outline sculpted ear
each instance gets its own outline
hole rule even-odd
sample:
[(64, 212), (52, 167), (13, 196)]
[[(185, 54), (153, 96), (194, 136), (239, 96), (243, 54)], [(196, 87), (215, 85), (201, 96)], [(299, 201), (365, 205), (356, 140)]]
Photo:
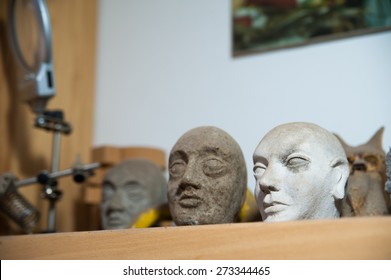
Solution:
[(332, 176), (333, 184), (332, 195), (333, 195), (335, 199), (343, 199), (345, 195), (345, 189), (349, 175), (349, 167), (346, 159), (337, 159), (332, 162), (331, 168), (332, 166)]
[(380, 127), (378, 131), (374, 134), (368, 142), (367, 144), (372, 146), (376, 147), (381, 150), (383, 149), (382, 146), (382, 138), (384, 130), (384, 127)]

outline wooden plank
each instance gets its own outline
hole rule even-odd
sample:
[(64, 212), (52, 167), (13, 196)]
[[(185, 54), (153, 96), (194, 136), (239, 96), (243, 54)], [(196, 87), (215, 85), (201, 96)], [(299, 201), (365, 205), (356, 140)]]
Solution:
[(98, 187), (100, 188), (102, 184), (104, 175), (105, 175), (108, 170), (114, 166), (105, 165), (107, 166), (104, 166), (94, 170), (94, 175), (90, 177), (88, 177), (87, 182), (87, 184), (93, 185), (94, 187)]
[(85, 185), (83, 190), (84, 192), (83, 199), (85, 203), (90, 204), (94, 204), (98, 205), (101, 203), (102, 197), (102, 190), (100, 186), (89, 185)]
[(135, 229), (103, 231), (44, 234), (0, 237), (0, 256), (2, 260), (11, 259), (169, 259), (297, 259), (391, 259), (391, 217), (369, 217), (364, 218), (346, 218), (335, 220), (319, 220), (275, 223), (247, 223), (216, 225)]
[(155, 148), (147, 147), (126, 147), (121, 149), (122, 159), (122, 160), (126, 160), (130, 158), (143, 158), (149, 160), (153, 162), (157, 165), (163, 170), (165, 170), (166, 166), (165, 152), (163, 150)]
[(102, 147), (97, 147), (92, 149), (92, 157), (94, 162), (99, 162), (102, 164), (101, 165), (110, 167), (117, 164), (118, 163), (122, 160), (120, 148), (113, 146), (100, 146)]

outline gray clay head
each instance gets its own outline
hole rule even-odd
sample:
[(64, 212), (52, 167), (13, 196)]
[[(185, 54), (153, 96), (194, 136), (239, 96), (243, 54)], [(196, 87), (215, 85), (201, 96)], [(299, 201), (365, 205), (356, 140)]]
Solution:
[(149, 209), (154, 208), (166, 203), (167, 183), (162, 171), (158, 166), (149, 160), (141, 159), (130, 159), (120, 163), (109, 170), (105, 175), (103, 181), (103, 193), (101, 207), (101, 211), (102, 225), (103, 229), (112, 229), (127, 228), (133, 225), (136, 221), (140, 214)]
[(171, 214), (176, 225), (194, 225), (227, 223), (234, 222), (244, 201), (247, 187), (247, 175), (245, 161), (240, 146), (231, 136), (221, 129), (210, 126), (204, 126), (190, 130), (180, 137), (172, 149), (169, 158), (169, 170), (168, 201)]
[(349, 173), (348, 163), (342, 146), (334, 135), (325, 129), (311, 123), (289, 123), (275, 127), (264, 136), (256, 148), (253, 156), (254, 166), (254, 176), (256, 181), (255, 196), (264, 221), (285, 221), (307, 219), (335, 218), (340, 216), (339, 210), (335, 203), (344, 197), (346, 184)]

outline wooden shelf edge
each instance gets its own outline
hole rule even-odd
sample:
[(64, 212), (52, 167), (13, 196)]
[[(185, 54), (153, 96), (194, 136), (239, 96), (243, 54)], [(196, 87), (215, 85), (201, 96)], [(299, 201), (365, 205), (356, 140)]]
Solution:
[(133, 229), (106, 231), (77, 232), (10, 236), (0, 236), (0, 256), (1, 260), (10, 259), (57, 259), (66, 260), (77, 259), (114, 260), (125, 259), (158, 259), (162, 260), (179, 259), (267, 259), (271, 260), (294, 259), (306, 260), (311, 259), (323, 260), (328, 259), (391, 259), (391, 217), (346, 218), (335, 220), (320, 220), (277, 223), (246, 223), (198, 226)]

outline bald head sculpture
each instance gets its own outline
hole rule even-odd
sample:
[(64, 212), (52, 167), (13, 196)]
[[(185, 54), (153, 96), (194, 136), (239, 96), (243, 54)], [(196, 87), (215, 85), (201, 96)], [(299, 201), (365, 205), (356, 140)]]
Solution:
[(172, 149), (169, 158), (169, 170), (168, 199), (170, 212), (176, 225), (196, 225), (229, 223), (234, 222), (244, 201), (247, 187), (247, 176), (244, 158), (240, 147), (232, 137), (224, 131), (215, 127), (205, 126), (192, 129), (181, 136)]
[(343, 147), (335, 136), (330, 132), (314, 124), (301, 122), (284, 124), (276, 127), (266, 134), (257, 146), (253, 155), (254, 169), (254, 176), (256, 181), (255, 192), (257, 203), (264, 221), (268, 222), (275, 221), (288, 221), (306, 219), (326, 219), (339, 217), (340, 213), (337, 204), (345, 196), (345, 188), (349, 174), (349, 167)]
[(149, 160), (141, 159), (130, 159), (120, 163), (109, 170), (105, 175), (103, 181), (103, 193), (101, 207), (101, 211), (102, 225), (103, 229), (117, 229), (128, 228), (132, 226), (140, 215), (149, 209), (157, 207), (167, 202), (167, 195), (166, 180), (162, 172), (158, 166)]

